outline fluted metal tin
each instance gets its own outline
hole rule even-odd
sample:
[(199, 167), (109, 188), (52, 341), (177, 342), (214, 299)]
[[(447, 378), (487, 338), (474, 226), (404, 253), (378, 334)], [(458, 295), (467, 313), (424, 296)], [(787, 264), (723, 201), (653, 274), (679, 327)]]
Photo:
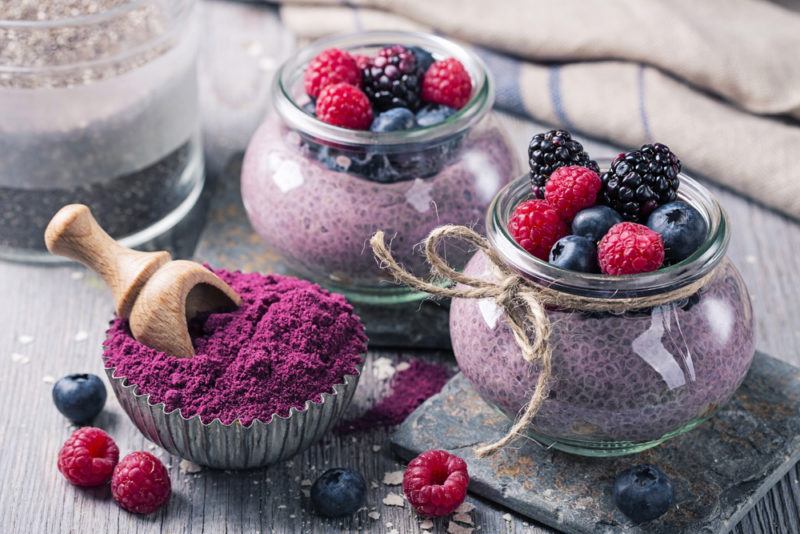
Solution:
[(292, 407), (287, 417), (273, 415), (270, 422), (254, 421), (247, 427), (236, 421), (226, 426), (218, 418), (208, 424), (202, 423), (199, 416), (184, 418), (179, 409), (167, 413), (163, 403), (153, 404), (149, 401), (149, 395), (138, 394), (135, 385), (126, 383), (126, 378), (115, 376), (115, 368), (107, 368), (106, 372), (113, 389), (120, 403), (132, 421), (147, 438), (171, 453), (200, 465), (222, 469), (244, 469), (261, 467), (283, 461), (306, 449), (321, 439), (341, 417), (352, 399), (359, 380), (362, 364), (355, 375), (346, 375), (343, 382), (332, 387), (332, 391), (322, 394), (321, 402), (306, 401), (302, 411)]

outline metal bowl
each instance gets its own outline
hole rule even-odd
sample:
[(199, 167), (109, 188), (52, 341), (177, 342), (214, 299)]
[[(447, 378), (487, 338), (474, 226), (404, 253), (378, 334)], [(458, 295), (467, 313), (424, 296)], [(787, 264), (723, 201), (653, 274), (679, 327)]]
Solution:
[(216, 419), (208, 424), (201, 422), (199, 415), (186, 418), (176, 409), (167, 413), (163, 403), (154, 404), (149, 401), (150, 395), (139, 394), (135, 385), (127, 383), (125, 377), (115, 376), (115, 368), (105, 368), (112, 387), (121, 405), (130, 418), (146, 438), (173, 454), (202, 466), (223, 469), (245, 469), (262, 467), (286, 460), (306, 449), (321, 439), (341, 418), (352, 398), (357, 386), (363, 365), (363, 358), (354, 375), (345, 375), (343, 382), (332, 386), (331, 391), (322, 393), (320, 402), (307, 401), (301, 410), (291, 408), (287, 417), (273, 415), (268, 423), (256, 419), (248, 427), (236, 421), (227, 425)]

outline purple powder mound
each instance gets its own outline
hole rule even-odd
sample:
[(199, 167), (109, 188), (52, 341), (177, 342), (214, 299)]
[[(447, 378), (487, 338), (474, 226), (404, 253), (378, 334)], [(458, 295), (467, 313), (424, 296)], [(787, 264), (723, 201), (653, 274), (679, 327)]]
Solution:
[(366, 350), (366, 337), (363, 326), (344, 296), (330, 293), (310, 282), (283, 276), (213, 270), (216, 274), (241, 295), (243, 305), (234, 311), (206, 314), (191, 321), (189, 327), (196, 355), (190, 358), (178, 358), (145, 346), (132, 338), (127, 320), (116, 319), (111, 323), (104, 346), (104, 359), (107, 367), (116, 369), (116, 376), (125, 377), (142, 394), (150, 394), (152, 403), (164, 402), (167, 412), (179, 408), (184, 418), (198, 415), (205, 424), (217, 418), (226, 425), (238, 419), (246, 426), (256, 419), (268, 422), (274, 413), (285, 417), (292, 407), (301, 409), (307, 400), (320, 402), (322, 393), (331, 391), (333, 385), (343, 382), (345, 375), (354, 374)]

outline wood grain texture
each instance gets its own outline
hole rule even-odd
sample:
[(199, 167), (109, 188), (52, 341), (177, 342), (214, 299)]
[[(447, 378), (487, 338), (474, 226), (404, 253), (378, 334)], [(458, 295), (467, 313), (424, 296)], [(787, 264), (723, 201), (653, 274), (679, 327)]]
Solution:
[[(69, 486), (55, 469), (55, 455), (71, 429), (51, 405), (51, 380), (71, 372), (91, 372), (103, 377), (100, 345), (114, 306), (100, 278), (75, 266), (41, 267), (0, 263), (0, 403), (4, 410), (0, 422), (0, 530), (4, 533), (201, 533), (242, 532), (311, 533), (332, 532), (421, 533), (419, 522), (408, 509), (384, 506), (380, 500), (399, 489), (379, 483), (384, 473), (402, 467), (387, 451), (385, 430), (350, 436), (333, 435), (294, 460), (272, 468), (241, 473), (206, 471), (196, 474), (183, 473), (176, 459), (154, 449), (167, 463), (175, 492), (167, 508), (147, 519), (125, 513), (112, 503), (107, 490), (80, 490)], [(273, 8), (215, 0), (204, 2), (206, 23), (202, 48), (201, 83), (207, 158), (211, 170), (222, 168), (230, 155), (240, 151), (268, 108), (270, 76), (293, 41), (280, 27)], [(800, 287), (794, 282), (800, 269), (800, 229), (797, 224), (725, 191), (718, 191), (735, 227), (730, 254), (740, 267), (753, 294), (759, 323), (759, 348), (792, 363), (800, 364)], [(379, 487), (371, 489), (368, 504), (381, 514), (378, 520), (369, 519), (367, 509), (348, 521), (322, 521), (308, 514), (302, 481), (338, 464), (357, 468)], [(737, 527), (736, 533), (797, 533), (800, 504), (800, 470), (796, 466)], [(469, 497), (476, 508), (472, 515), (480, 533), (540, 533), (552, 530), (529, 524), (503, 509)], [(123, 453), (151, 448), (125, 415), (113, 397), (96, 423), (114, 436)], [(383, 393), (386, 385), (374, 375), (376, 358), (402, 359), (410, 353), (372, 351), (352, 410), (354, 414)], [(505, 117), (523, 155), (529, 136), (541, 126)], [(198, 235), (190, 232), (167, 237), (156, 246), (191, 252)], [(447, 353), (415, 353), (416, 356), (452, 363)], [(439, 520), (432, 532), (447, 532), (447, 523)], [(613, 152), (608, 146), (590, 144), (590, 150)]]

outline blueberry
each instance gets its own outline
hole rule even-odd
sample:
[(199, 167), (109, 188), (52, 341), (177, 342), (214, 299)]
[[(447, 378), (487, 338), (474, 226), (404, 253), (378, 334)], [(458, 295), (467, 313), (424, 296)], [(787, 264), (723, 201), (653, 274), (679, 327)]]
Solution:
[(649, 464), (635, 466), (619, 474), (614, 482), (613, 491), (613, 496), (616, 506), (628, 517), (636, 523), (640, 523), (652, 520), (664, 514), (673, 503), (674, 493), (672, 484), (668, 477), (657, 467)]
[(708, 227), (706, 220), (695, 208), (683, 201), (675, 201), (660, 206), (649, 215), (647, 226), (661, 235), (664, 245), (666, 258), (671, 262), (678, 262), (690, 256), (705, 241)]
[(415, 46), (411, 46), (406, 48), (411, 51), (415, 57), (418, 66), (423, 73), (427, 70), (434, 61), (432, 54), (426, 50), (420, 47)]
[(312, 100), (303, 105), (302, 108), (307, 114), (314, 116), (316, 116), (315, 104), (316, 103)]
[(53, 401), (59, 411), (70, 420), (76, 423), (88, 423), (102, 411), (107, 397), (106, 388), (100, 378), (92, 374), (71, 374), (62, 378), (55, 383), (52, 392)]
[(367, 488), (363, 476), (355, 470), (344, 468), (334, 468), (326, 471), (315, 481), (311, 489), (310, 495), (315, 511), (320, 515), (326, 517), (339, 517), (351, 515), (364, 505)]
[(573, 234), (590, 238), (596, 242), (600, 241), (612, 226), (618, 223), (622, 222), (622, 217), (614, 210), (607, 206), (599, 205), (582, 210), (576, 214), (573, 220), (571, 229)]
[(412, 129), (416, 124), (415, 114), (408, 109), (401, 107), (395, 107), (381, 113), (373, 120), (370, 130), (374, 132), (385, 132)]
[(435, 125), (444, 121), (457, 111), (453, 108), (442, 105), (427, 105), (418, 111), (416, 115), (416, 122), (419, 127), (426, 127)]
[(599, 272), (596, 243), (590, 238), (573, 235), (569, 235), (558, 240), (551, 249), (549, 257), (549, 263), (562, 268), (574, 271), (593, 273)]

